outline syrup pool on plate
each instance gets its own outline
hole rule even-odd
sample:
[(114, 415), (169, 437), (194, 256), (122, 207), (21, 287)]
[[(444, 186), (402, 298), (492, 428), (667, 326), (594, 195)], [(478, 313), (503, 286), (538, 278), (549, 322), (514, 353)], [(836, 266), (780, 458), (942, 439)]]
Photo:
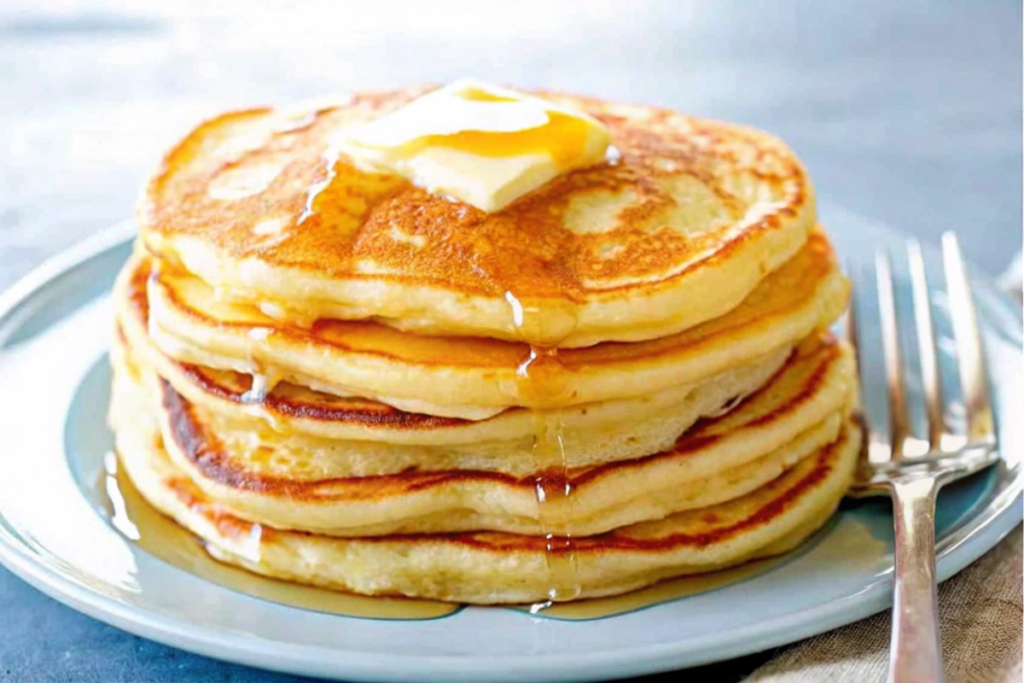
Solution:
[[(267, 578), (230, 565), (220, 563), (208, 554), (200, 541), (188, 531), (157, 511), (144, 500), (120, 467), (114, 454), (110, 453), (105, 457), (100, 487), (107, 503), (105, 512), (111, 525), (120, 533), (146, 552), (186, 572), (240, 593), (289, 606), (352, 617), (397, 620), (418, 620), (439, 618), (457, 612), (461, 605), (436, 601), (363, 596)], [(250, 536), (252, 544), (248, 551), (249, 559), (258, 561), (261, 527), (254, 524)]]

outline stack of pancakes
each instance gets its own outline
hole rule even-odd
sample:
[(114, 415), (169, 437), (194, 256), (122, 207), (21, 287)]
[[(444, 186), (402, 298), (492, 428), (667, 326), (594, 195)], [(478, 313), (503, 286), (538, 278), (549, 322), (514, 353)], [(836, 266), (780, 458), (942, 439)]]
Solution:
[(269, 576), (369, 595), (398, 595), (477, 603), (519, 603), (620, 594), (674, 576), (712, 570), (791, 549), (826, 521), (849, 485), (861, 438), (853, 417), (857, 383), (851, 351), (825, 332), (847, 305), (848, 286), (816, 218), (810, 181), (792, 151), (762, 132), (645, 107), (619, 105), (549, 93), (544, 96), (587, 112), (608, 125), (616, 151), (606, 163), (563, 175), (498, 213), (486, 213), (388, 175), (368, 174), (328, 150), (336, 132), (390, 112), (425, 90), (374, 93), (308, 110), (259, 109), (226, 114), (201, 125), (169, 152), (141, 198), (139, 246), (117, 283), (118, 325), (111, 421), (121, 464), (143, 498), (200, 537), (213, 557)]

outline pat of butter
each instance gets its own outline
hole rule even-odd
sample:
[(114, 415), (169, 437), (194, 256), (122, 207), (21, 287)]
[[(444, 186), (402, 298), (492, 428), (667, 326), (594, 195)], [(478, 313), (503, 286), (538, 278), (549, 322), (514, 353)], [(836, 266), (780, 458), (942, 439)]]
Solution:
[(461, 80), (416, 99), (395, 112), (364, 125), (343, 131), (335, 146), (358, 165), (372, 171), (396, 173), (433, 192), (446, 194), (486, 211), (497, 211), (561, 174), (603, 161), (609, 145), (609, 132), (600, 122), (584, 113), (532, 96), (468, 79)]

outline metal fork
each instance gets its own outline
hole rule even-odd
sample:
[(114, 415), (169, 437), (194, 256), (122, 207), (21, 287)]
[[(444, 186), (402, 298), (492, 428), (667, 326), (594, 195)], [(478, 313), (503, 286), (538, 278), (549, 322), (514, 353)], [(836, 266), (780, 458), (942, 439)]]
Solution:
[[(946, 420), (928, 285), (920, 245), (911, 241), (907, 247), (915, 329), (928, 427), (926, 438), (911, 433), (905, 381), (905, 365), (900, 352), (899, 324), (889, 252), (878, 253), (875, 268), (890, 428), (888, 434), (867, 425), (868, 439), (851, 495), (886, 493), (892, 497), (895, 532), (895, 586), (888, 682), (942, 682), (943, 674), (938, 622), (935, 568), (935, 502), (939, 487), (990, 466), (999, 459), (980, 335), (970, 286), (956, 236), (951, 232), (942, 235), (942, 249), (950, 319), (953, 328), (967, 433), (954, 434)], [(862, 359), (855, 308), (856, 296), (847, 318), (847, 337)], [(855, 281), (855, 295), (864, 295)]]

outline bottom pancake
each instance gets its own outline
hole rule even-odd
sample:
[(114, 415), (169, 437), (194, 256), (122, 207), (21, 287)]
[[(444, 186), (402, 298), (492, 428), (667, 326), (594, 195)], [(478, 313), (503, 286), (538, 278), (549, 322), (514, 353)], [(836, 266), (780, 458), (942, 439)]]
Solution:
[[(135, 420), (118, 425), (117, 450), (125, 471), (145, 500), (200, 537), (213, 557), (267, 576), (360, 594), (416, 597), (480, 604), (513, 604), (546, 600), (553, 587), (582, 598), (618, 595), (673, 577), (710, 571), (789, 550), (826, 522), (849, 487), (860, 448), (860, 428), (848, 422), (837, 441), (801, 460), (779, 477), (751, 493), (722, 504), (675, 514), (660, 520), (632, 525), (599, 535), (573, 540), (574, 570), (568, 577), (562, 572), (552, 577), (545, 538), (498, 532), (404, 535), (351, 539), (274, 529), (242, 520), (227, 507), (210, 500), (167, 456), (155, 417), (142, 412)], [(552, 584), (570, 580), (579, 591)]]

